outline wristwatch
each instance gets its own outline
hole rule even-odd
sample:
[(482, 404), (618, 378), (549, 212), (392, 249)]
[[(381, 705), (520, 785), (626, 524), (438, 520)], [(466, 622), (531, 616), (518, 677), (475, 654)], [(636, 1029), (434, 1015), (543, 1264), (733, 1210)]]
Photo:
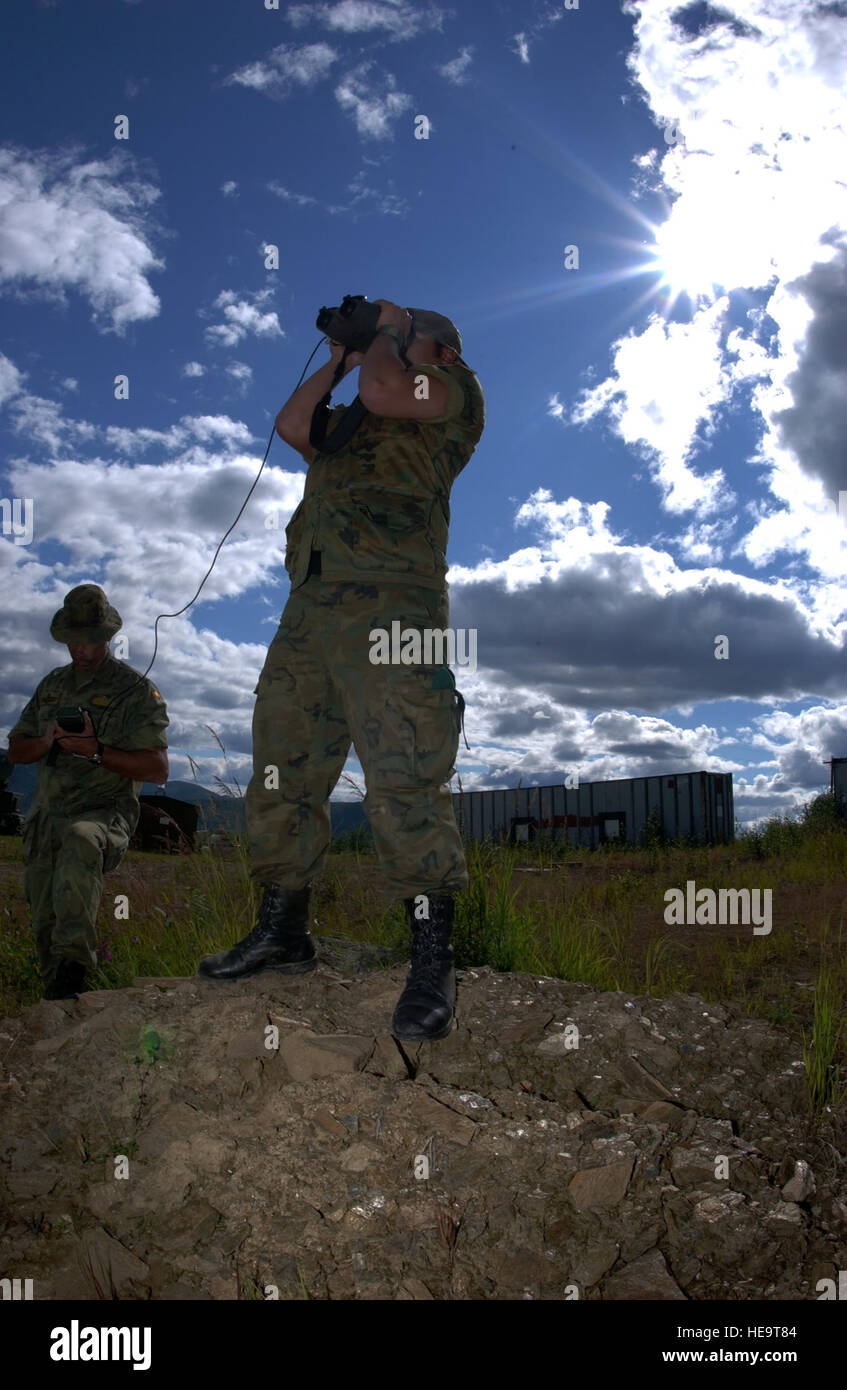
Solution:
[(104, 750), (104, 746), (98, 738), (96, 752), (89, 760), (96, 765), (100, 766), (102, 762), (102, 757)]

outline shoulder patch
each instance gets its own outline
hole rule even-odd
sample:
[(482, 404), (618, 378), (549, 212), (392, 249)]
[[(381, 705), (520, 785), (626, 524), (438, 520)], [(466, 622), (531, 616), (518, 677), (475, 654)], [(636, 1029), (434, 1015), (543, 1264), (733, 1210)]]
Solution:
[(109, 705), (111, 702), (111, 697), (102, 695), (98, 696), (91, 697), (90, 703), (95, 706), (102, 707)]

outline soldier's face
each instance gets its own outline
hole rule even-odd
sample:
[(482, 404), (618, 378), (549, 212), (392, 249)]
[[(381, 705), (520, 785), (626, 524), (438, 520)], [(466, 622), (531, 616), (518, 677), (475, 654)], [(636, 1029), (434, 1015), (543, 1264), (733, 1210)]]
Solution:
[(88, 645), (68, 644), (69, 653), (75, 666), (83, 670), (94, 670), (104, 661), (108, 650), (108, 643), (103, 643), (95, 645)]
[(417, 364), (446, 365), (448, 361), (455, 360), (455, 353), (447, 349), (443, 349), (433, 336), (416, 335), (406, 353), (410, 362)]

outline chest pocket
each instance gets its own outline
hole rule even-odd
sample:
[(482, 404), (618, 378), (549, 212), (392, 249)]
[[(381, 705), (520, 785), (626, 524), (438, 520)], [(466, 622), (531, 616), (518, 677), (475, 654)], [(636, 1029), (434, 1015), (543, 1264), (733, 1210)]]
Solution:
[(336, 532), (335, 544), (346, 552), (346, 557), (353, 566), (366, 570), (383, 569), (401, 573), (420, 571), (431, 572), (437, 563), (431, 535), (431, 522), (434, 498), (426, 498), (379, 488), (352, 488), (343, 507), (343, 520)]
[(71, 703), (70, 699), (66, 699), (62, 691), (55, 691), (45, 690), (39, 699), (37, 712), (39, 728), (39, 735), (43, 735), (54, 720), (59, 708), (66, 704)]
[(425, 502), (420, 498), (382, 489), (353, 489), (350, 495), (354, 504), (374, 525), (392, 532), (410, 533), (419, 530), (428, 524), (432, 509), (432, 502)]

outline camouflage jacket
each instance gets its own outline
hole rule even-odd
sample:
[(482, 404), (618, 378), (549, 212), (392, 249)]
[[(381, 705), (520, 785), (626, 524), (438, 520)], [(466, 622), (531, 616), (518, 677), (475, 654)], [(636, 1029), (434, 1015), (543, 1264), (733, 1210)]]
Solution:
[[(453, 482), (470, 458), (485, 426), (485, 401), (478, 379), (471, 370), (456, 363), (446, 367), (414, 364), (413, 371), (447, 384), (449, 395), (445, 413), (433, 420), (397, 419), (367, 414), (347, 444), (334, 454), (317, 453), (309, 466), (303, 498), (288, 524), (285, 564), (294, 590), (306, 580), (311, 550), (321, 551), (321, 578), (331, 581), (358, 580), (367, 583), (401, 581), (441, 590), (445, 587), (446, 557), (450, 516), (449, 498)], [(340, 405), (331, 410), (326, 433), (328, 437), (347, 407)]]
[[(128, 752), (167, 747), (165, 729), (169, 722), (164, 700), (149, 680), (143, 678), (130, 693), (111, 704), (112, 698), (131, 688), (140, 674), (110, 654), (95, 672), (78, 672), (72, 663), (52, 670), (39, 684), (10, 735), (43, 736), (61, 706), (79, 706), (87, 710), (102, 744)], [(134, 830), (140, 813), (138, 794), (142, 785), (83, 758), (61, 750), (52, 768), (43, 757), (39, 762), (36, 792), (29, 813), (30, 819), (41, 809), (67, 815), (96, 810), (117, 810)]]

